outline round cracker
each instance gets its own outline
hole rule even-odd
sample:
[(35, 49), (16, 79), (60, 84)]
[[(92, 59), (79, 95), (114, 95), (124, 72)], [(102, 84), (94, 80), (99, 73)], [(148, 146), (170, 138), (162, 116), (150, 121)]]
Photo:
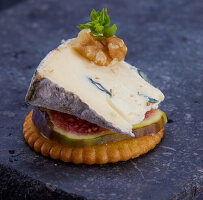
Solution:
[(31, 147), (37, 152), (41, 152), (42, 155), (51, 157), (53, 159), (58, 159), (65, 162), (71, 162), (77, 164), (82, 164), (82, 163), (91, 165), (92, 164), (99, 164), (114, 163), (120, 161), (126, 161), (130, 159), (138, 157), (141, 155), (146, 153), (154, 148), (161, 140), (163, 136), (164, 132), (164, 128), (154, 135), (148, 135), (138, 138), (120, 141), (118, 142), (100, 145), (87, 146), (81, 147), (77, 147), (65, 146), (56, 142), (43, 137), (35, 126), (32, 121), (32, 116), (33, 110), (27, 115), (24, 123), (23, 130), (23, 134), (25, 139), (29, 145)]

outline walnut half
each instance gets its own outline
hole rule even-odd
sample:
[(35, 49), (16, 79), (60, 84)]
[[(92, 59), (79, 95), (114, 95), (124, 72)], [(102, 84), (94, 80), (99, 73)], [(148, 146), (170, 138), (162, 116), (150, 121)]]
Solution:
[(125, 59), (125, 56), (127, 52), (127, 48), (123, 40), (119, 38), (115, 37), (101, 38), (94, 37), (88, 29), (83, 29), (85, 30), (80, 31), (78, 35), (78, 37), (71, 41), (71, 43), (72, 47), (76, 49), (80, 54), (88, 59), (98, 65), (104, 66), (108, 66), (113, 60), (116, 61), (121, 61)]

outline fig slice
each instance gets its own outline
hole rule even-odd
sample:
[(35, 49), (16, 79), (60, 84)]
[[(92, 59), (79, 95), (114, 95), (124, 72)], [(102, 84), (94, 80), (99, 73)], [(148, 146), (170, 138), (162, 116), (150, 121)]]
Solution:
[(92, 123), (85, 120), (80, 119), (75, 116), (58, 112), (58, 111), (51, 110), (47, 110), (47, 113), (51, 122), (52, 122), (54, 126), (52, 127), (54, 131), (66, 136), (67, 134), (69, 138), (76, 139), (90, 139), (104, 135), (111, 133), (113, 132), (111, 131), (110, 131), (97, 125)]
[(136, 138), (137, 137), (141, 137), (145, 135), (153, 135), (155, 134), (162, 129), (167, 122), (167, 118), (165, 113), (159, 109), (152, 109), (152, 110), (147, 112), (145, 115), (145, 119), (141, 122), (135, 125), (133, 125), (133, 132)]
[(140, 124), (134, 125), (133, 130), (135, 137), (131, 137), (130, 135), (125, 134), (121, 134), (110, 131), (99, 126), (78, 118), (74, 116), (62, 113), (56, 111), (39, 108), (35, 107), (33, 111), (32, 120), (35, 125), (44, 137), (48, 138), (57, 142), (65, 145), (76, 146), (87, 146), (101, 144), (106, 144), (115, 142), (129, 139), (133, 139), (136, 137), (141, 137), (145, 135), (152, 135), (156, 133), (162, 129), (167, 121), (166, 116), (164, 112), (158, 109), (150, 111), (146, 113), (145, 118)]

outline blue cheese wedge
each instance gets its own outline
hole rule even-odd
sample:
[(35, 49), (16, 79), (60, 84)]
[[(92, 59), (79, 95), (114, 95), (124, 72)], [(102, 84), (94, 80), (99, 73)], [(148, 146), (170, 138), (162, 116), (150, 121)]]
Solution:
[(49, 53), (40, 64), (34, 75), (26, 97), (26, 102), (31, 105), (55, 110), (73, 115), (99, 125), (113, 131), (132, 135), (132, 126), (142, 121), (145, 117), (145, 113), (150, 110), (158, 108), (158, 104), (165, 98), (162, 92), (143, 79), (138, 69), (124, 61), (118, 62), (110, 66), (105, 67), (96, 65), (80, 55), (70, 46), (70, 39)]

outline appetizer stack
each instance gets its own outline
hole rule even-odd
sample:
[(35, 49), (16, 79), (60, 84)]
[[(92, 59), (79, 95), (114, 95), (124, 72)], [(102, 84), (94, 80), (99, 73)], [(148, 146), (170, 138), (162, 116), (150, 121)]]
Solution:
[(167, 121), (165, 113), (158, 109), (158, 104), (165, 98), (161, 91), (151, 85), (143, 72), (124, 61), (127, 52), (127, 48), (123, 40), (115, 36), (117, 28), (115, 24), (110, 27), (110, 19), (105, 8), (100, 12), (93, 9), (90, 16), (91, 21), (78, 27), (81, 29), (77, 37), (63, 42), (59, 47), (52, 51), (42, 60), (33, 77), (26, 98), (26, 102), (34, 107), (25, 120), (23, 131), (24, 136), (29, 145), (36, 151), (41, 153), (54, 159), (59, 159), (65, 162), (92, 164), (102, 164), (110, 162), (125, 161), (129, 159), (134, 158), (154, 148), (160, 141), (163, 136), (164, 126)]

